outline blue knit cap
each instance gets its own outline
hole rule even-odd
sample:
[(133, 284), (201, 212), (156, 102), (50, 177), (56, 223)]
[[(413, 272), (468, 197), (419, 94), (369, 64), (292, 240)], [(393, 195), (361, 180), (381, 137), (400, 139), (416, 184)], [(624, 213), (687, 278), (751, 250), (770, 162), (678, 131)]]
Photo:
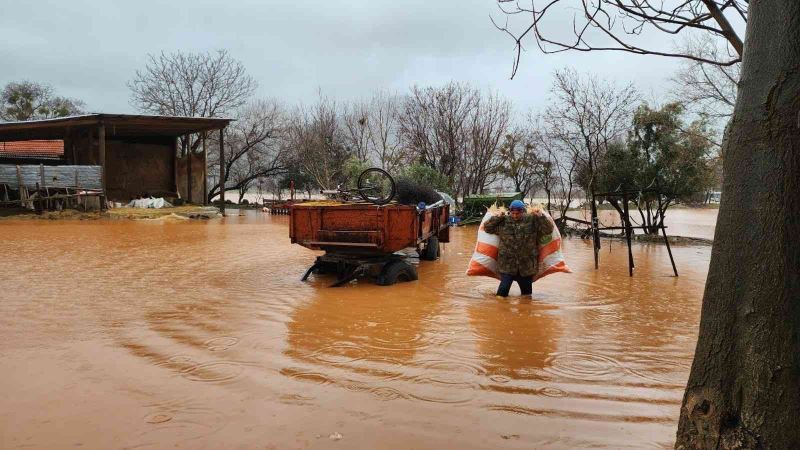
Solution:
[(525, 208), (525, 203), (520, 200), (513, 200), (510, 204), (509, 208), (510, 210), (517, 209), (524, 210)]

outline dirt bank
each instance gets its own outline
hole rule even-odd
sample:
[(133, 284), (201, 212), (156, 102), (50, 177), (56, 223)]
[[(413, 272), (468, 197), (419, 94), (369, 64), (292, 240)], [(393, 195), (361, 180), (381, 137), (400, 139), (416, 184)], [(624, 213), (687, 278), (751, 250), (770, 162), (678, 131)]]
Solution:
[(97, 211), (84, 212), (76, 210), (48, 211), (38, 214), (26, 209), (8, 209), (0, 210), (0, 219), (15, 220), (89, 220), (112, 219), (130, 219), (134, 220), (151, 219), (159, 219), (173, 216), (179, 219), (211, 219), (221, 217), (218, 208), (206, 206), (181, 206), (176, 207), (156, 209), (146, 208), (116, 208), (101, 212)]

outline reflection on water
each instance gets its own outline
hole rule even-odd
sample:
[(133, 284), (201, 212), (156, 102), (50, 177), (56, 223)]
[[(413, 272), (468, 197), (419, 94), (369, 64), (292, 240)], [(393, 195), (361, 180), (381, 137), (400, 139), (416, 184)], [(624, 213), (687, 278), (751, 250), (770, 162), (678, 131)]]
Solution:
[[(665, 223), (669, 235), (713, 239), (717, 217), (718, 209), (705, 209), (673, 207), (666, 210)], [(598, 216), (601, 226), (621, 226), (620, 214), (616, 210), (598, 210)], [(569, 212), (570, 217), (580, 218), (590, 220), (591, 215), (588, 208)], [(645, 223), (638, 211), (634, 209), (629, 212), (633, 226), (638, 226)], [(634, 230), (638, 233), (642, 232)]]
[(0, 412), (0, 448), (62, 448), (80, 445), (91, 448), (296, 448), (344, 446), (351, 448), (660, 448), (671, 444), (696, 336), (700, 303), (710, 252), (708, 247), (674, 246), (680, 278), (674, 278), (663, 246), (635, 244), (635, 277), (627, 277), (627, 252), (622, 242), (603, 243), (599, 271), (594, 270), (590, 242), (567, 240), (564, 248), (574, 274), (549, 276), (535, 284), (533, 299), (495, 299), (496, 280), (463, 276), (475, 239), (476, 228), (456, 228), (439, 261), (419, 263), (420, 281), (385, 287), (362, 283), (331, 290), (327, 277), (298, 281), (316, 253), (288, 244), (287, 219), (250, 212), (218, 222), (166, 223), (157, 222), (2, 223), (0, 307), (0, 381), (5, 393)]

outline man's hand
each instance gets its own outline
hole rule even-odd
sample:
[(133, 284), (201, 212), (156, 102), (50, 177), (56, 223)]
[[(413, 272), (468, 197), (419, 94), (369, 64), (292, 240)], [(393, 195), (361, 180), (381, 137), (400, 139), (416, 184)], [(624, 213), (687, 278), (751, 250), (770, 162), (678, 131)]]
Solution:
[(533, 215), (538, 216), (543, 216), (543, 212), (541, 208), (541, 207), (536, 206), (538, 207), (534, 207), (530, 208), (528, 212)]

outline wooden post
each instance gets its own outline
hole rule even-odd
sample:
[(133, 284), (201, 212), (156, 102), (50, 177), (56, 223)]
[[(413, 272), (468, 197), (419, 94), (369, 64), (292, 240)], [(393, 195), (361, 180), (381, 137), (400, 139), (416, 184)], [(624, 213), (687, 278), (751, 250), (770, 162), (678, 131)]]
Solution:
[(192, 154), (193, 154), (190, 144), (189, 146), (190, 140), (189, 139), (190, 135), (184, 135), (184, 147), (187, 160), (187, 202), (191, 204), (193, 199), (192, 190)]
[(98, 127), (98, 133), (99, 159), (102, 172), (101, 176), (102, 184), (102, 193), (100, 197), (100, 210), (102, 211), (106, 209), (106, 203), (108, 199), (107, 192), (107, 180), (106, 157), (106, 132), (104, 124), (100, 124)]
[(208, 203), (207, 173), (207, 153), (206, 138), (207, 132), (203, 130), (201, 138), (202, 140), (203, 162), (203, 205), (207, 205)]
[[(76, 195), (78, 195), (75, 199), (75, 203), (76, 207), (81, 204), (80, 203), (80, 199), (79, 178), (79, 172), (77, 168), (75, 170), (75, 187)], [(73, 148), (74, 150), (74, 145)]]
[[(90, 127), (88, 131), (87, 144), (87, 151), (84, 156), (85, 160), (83, 163), (89, 165), (94, 165), (98, 164), (98, 160), (94, 157), (94, 129)], [(75, 164), (78, 165), (78, 163), (76, 160)]]
[[(47, 191), (44, 168), (43, 164), (40, 163), (40, 175), (41, 190)], [(42, 203), (44, 208), (45, 207), (47, 208), (45, 209), (50, 209), (50, 201), (49, 199)], [(37, 189), (37, 191), (40, 191), (40, 189)], [(47, 198), (50, 195), (46, 195)], [(41, 191), (40, 194), (41, 196)]]
[(71, 164), (76, 165), (77, 165), (77, 161), (75, 140), (75, 134), (77, 133), (71, 133), (70, 136), (70, 144), (72, 152), (72, 159)]
[(591, 221), (593, 241), (594, 261), (595, 270), (599, 268), (599, 252), (600, 246), (599, 223), (598, 214), (596, 206), (595, 197), (594, 191), (592, 186), (591, 191)]
[(18, 184), (20, 188), (21, 189), (23, 185), (23, 180), (21, 174), (21, 170), (19, 165), (16, 165), (16, 169), (17, 177)]
[(37, 196), (35, 201), (33, 202), (35, 211), (38, 214), (42, 214), (42, 204), (40, 188), (40, 184), (38, 181), (36, 184), (36, 194)]
[[(677, 271), (675, 262), (673, 257), (663, 221), (664, 217), (662, 215), (662, 220), (659, 228), (661, 229), (668, 252), (673, 270), (675, 276), (678, 277), (678, 273)], [(658, 201), (659, 211), (662, 211), (661, 193), (659, 189), (658, 196)]]
[(224, 128), (219, 129), (219, 144), (220, 164), (220, 168), (219, 173), (220, 179), (219, 181), (220, 189), (221, 212), (224, 217), (225, 211), (225, 165), (224, 142)]
[(180, 196), (178, 182), (178, 151), (180, 143), (180, 138), (176, 136), (174, 141), (173, 156), (173, 184), (174, 190), (177, 196)]
[(107, 185), (106, 154), (105, 126), (101, 123), (98, 127), (98, 139), (99, 153), (98, 151), (99, 159), (99, 164), (101, 167), (102, 172), (101, 177), (101, 184), (104, 195), (106, 194)]
[(633, 275), (634, 264), (633, 259), (631, 244), (631, 236), (632, 230), (630, 225), (629, 212), (628, 198), (627, 192), (623, 194), (623, 203), (624, 219), (625, 223), (623, 225), (625, 229), (625, 233), (627, 244), (628, 253), (629, 271), (629, 276)]
[(25, 186), (24, 187), (24, 182), (21, 173), (21, 169), (19, 165), (16, 165), (17, 178), (18, 182), (20, 199), (22, 207), (30, 209), (31, 204), (25, 201), (29, 198), (28, 192)]

